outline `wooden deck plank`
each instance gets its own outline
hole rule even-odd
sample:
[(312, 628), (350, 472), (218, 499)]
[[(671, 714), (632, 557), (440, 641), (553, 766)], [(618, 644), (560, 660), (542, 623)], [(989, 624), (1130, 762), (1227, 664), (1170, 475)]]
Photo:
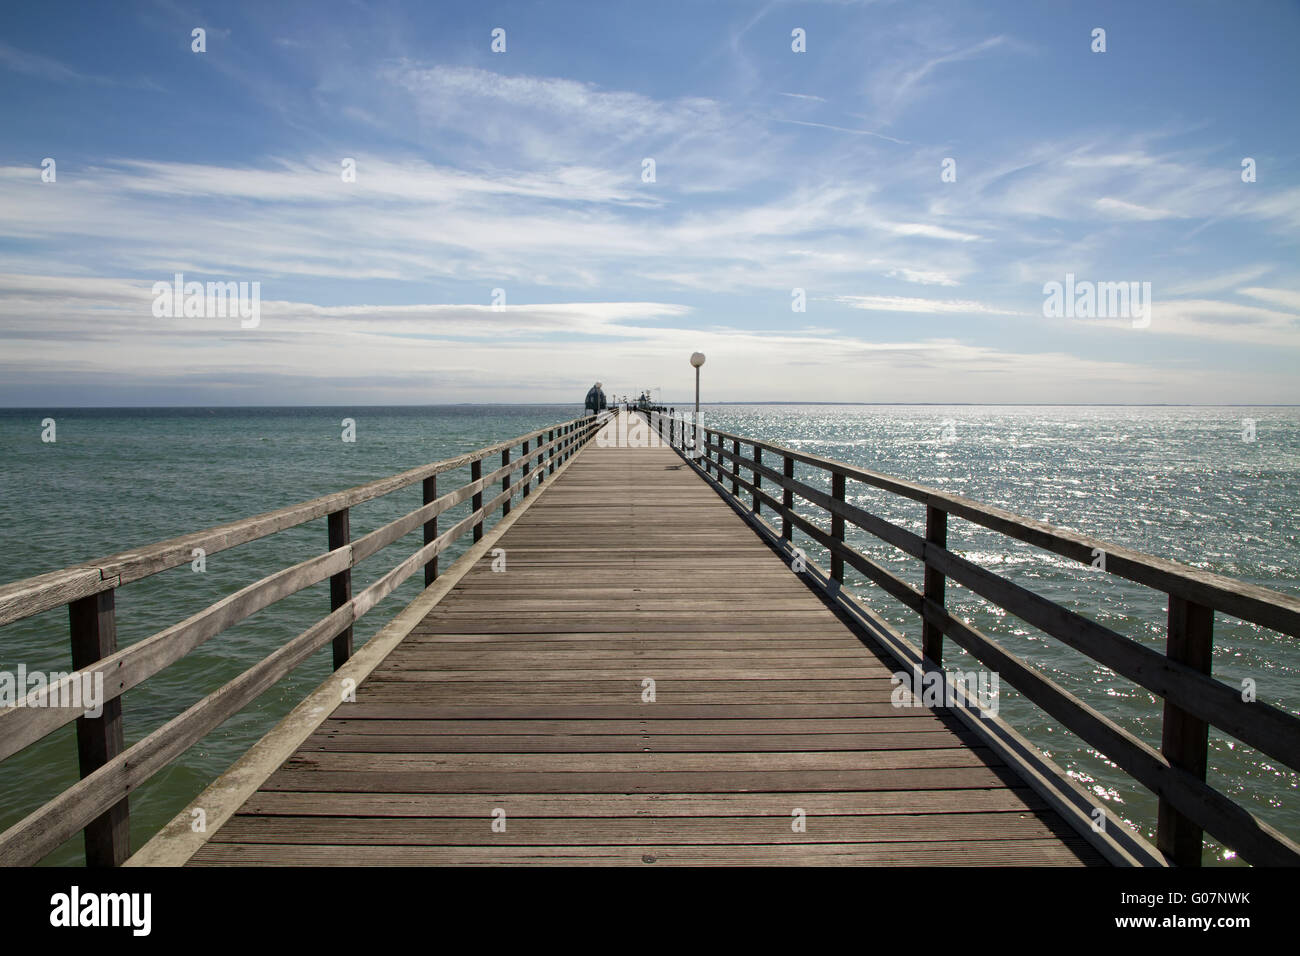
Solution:
[[(575, 702), (569, 694), (563, 702), (548, 700), (532, 703), (515, 700), (502, 704), (466, 704), (462, 693), (458, 703), (411, 701), (409, 692), (406, 699), (400, 702), (357, 703), (335, 711), (333, 717), (352, 719), (405, 719), (428, 720), (457, 719), (605, 719), (632, 720), (646, 718), (646, 705), (637, 703), (597, 703)], [(663, 720), (725, 719), (730, 720), (825, 718), (900, 718), (900, 711), (888, 703), (824, 703), (818, 704), (771, 702), (758, 704), (747, 702), (738, 703), (678, 704), (660, 701), (654, 705), (653, 718)], [(939, 710), (914, 708), (904, 714), (936, 714)]]
[[(243, 808), (246, 813), (295, 816), (430, 817), (483, 817), (484, 806), (508, 807), (512, 817), (581, 817), (766, 816), (788, 813), (792, 807), (801, 807), (810, 812), (836, 816), (914, 813), (918, 810), (915, 794), (903, 791), (670, 794), (565, 793), (549, 795), (431, 793), (427, 794), (388, 793), (260, 791)], [(924, 810), (932, 814), (1003, 811), (1020, 812), (1046, 809), (1044, 800), (1028, 788), (1002, 788), (928, 791)]]
[(978, 789), (1018, 783), (1012, 776), (995, 768), (969, 766), (961, 769), (948, 767), (866, 770), (779, 771), (770, 769), (726, 772), (714, 771), (645, 771), (592, 773), (572, 772), (503, 773), (498, 770), (474, 772), (428, 771), (376, 772), (357, 770), (281, 769), (271, 776), (261, 789), (303, 792), (424, 793), (452, 792), (473, 793), (508, 791), (519, 793), (720, 793), (873, 790), (901, 790), (915, 792), (919, 806), (924, 804), (925, 795), (920, 791)]
[(637, 753), (652, 745), (656, 753), (675, 752), (718, 753), (805, 752), (811, 743), (821, 751), (844, 751), (961, 748), (973, 739), (973, 735), (945, 731), (863, 734), (824, 734), (812, 736), (804, 734), (714, 735), (680, 734), (580, 734), (558, 735), (524, 734), (437, 735), (431, 734), (362, 734), (324, 733), (313, 735), (304, 745), (304, 750), (362, 753), (579, 753), (602, 752)]
[[(466, 574), (380, 665), (215, 833), (190, 861), (194, 865), (707, 865), (1073, 865), (1101, 863), (1101, 857), (964, 726), (942, 710), (891, 704), (893, 662), (863, 646), (834, 609), (792, 573), (715, 493), (666, 448), (603, 448), (593, 444), (539, 494), (501, 539), (507, 570), (494, 572), (488, 555)], [(791, 828), (795, 807), (807, 812), (806, 833)], [(506, 832), (492, 831), (492, 811), (506, 812)], [(655, 680), (654, 701), (643, 698), (645, 678)]]
[(1042, 840), (1059, 834), (1040, 816), (1030, 812), (1006, 812), (954, 814), (901, 814), (870, 816), (835, 816), (805, 813), (806, 831), (793, 831), (793, 803), (781, 815), (733, 817), (605, 817), (535, 818), (512, 816), (505, 806), (505, 832), (493, 832), (493, 807), (485, 800), (479, 818), (312, 816), (237, 814), (213, 838), (214, 843), (452, 846), (476, 845), (517, 846), (805, 844), (810, 842), (863, 843)]
[(972, 767), (997, 765), (986, 749), (949, 747), (935, 750), (908, 750), (904, 749), (840, 752), (674, 752), (487, 753), (416, 753), (300, 751), (285, 764), (283, 770), (351, 771), (395, 774), (435, 772), (560, 773), (668, 773), (676, 771), (718, 772), (757, 770), (785, 771), (812, 770), (908, 769), (930, 767)]
[(379, 734), (430, 737), (441, 735), (466, 736), (516, 735), (535, 738), (548, 736), (645, 735), (667, 738), (684, 734), (694, 736), (746, 734), (752, 737), (766, 734), (789, 735), (803, 738), (828, 735), (889, 733), (893, 734), (916, 731), (935, 732), (950, 729), (937, 715), (922, 713), (912, 717), (821, 719), (813, 718), (791, 719), (743, 718), (739, 720), (694, 719), (688, 722), (666, 719), (547, 720), (469, 719), (414, 720), (329, 718), (321, 724), (317, 735)]
[(651, 846), (577, 847), (573, 846), (517, 847), (486, 845), (470, 847), (353, 846), (210, 843), (201, 851), (203, 864), (218, 866), (433, 866), (444, 865), (467, 866), (500, 865), (521, 866), (710, 865), (735, 866), (881, 866), (1077, 866), (1090, 849), (1079, 839), (1066, 840), (1055, 837), (1041, 840), (868, 844), (740, 845), (730, 846)]

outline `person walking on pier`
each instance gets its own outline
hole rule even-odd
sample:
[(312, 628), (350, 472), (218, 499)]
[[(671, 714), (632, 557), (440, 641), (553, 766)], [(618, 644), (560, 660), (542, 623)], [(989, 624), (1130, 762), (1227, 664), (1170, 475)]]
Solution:
[(594, 415), (598, 412), (607, 408), (606, 397), (602, 389), (602, 384), (598, 381), (587, 393), (585, 401), (585, 409), (589, 414)]

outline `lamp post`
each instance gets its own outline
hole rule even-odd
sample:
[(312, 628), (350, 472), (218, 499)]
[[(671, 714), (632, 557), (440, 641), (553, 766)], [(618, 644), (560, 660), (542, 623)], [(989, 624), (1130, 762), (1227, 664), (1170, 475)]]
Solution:
[(695, 368), (695, 401), (693, 447), (696, 457), (699, 457), (699, 415), (700, 393), (700, 369), (705, 361), (705, 355), (701, 352), (694, 352), (690, 358), (690, 364)]

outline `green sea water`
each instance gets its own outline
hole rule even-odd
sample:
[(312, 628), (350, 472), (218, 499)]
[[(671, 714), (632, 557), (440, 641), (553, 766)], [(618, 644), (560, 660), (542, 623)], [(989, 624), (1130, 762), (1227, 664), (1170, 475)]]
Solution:
[[(937, 406), (705, 406), (705, 423), (935, 486), (1135, 549), (1300, 596), (1300, 408)], [(330, 408), (0, 410), (0, 583), (36, 574), (333, 492), (577, 416), (577, 405)], [(949, 527), (949, 546), (976, 562), (1156, 649), (1164, 649), (1164, 596), (954, 519)], [(261, 611), (125, 695), (123, 709), (128, 744), (143, 737), (316, 621), (329, 607), (327, 582)], [(325, 550), (326, 522), (322, 519), (210, 557), (202, 574), (184, 566), (118, 589), (119, 645), (134, 643), (267, 574)], [(132, 847), (140, 846), (329, 674), (331, 654), (325, 649), (131, 795)], [(1159, 745), (1161, 707), (1153, 696), (950, 583), (949, 607), (1149, 744)], [(1150, 835), (1155, 821), (1155, 798), (1002, 683), (1001, 714), (1124, 820)], [(1260, 697), (1295, 714), (1300, 708), (1300, 650), (1294, 639), (1218, 615), (1213, 670), (1226, 683), (1255, 679)], [(1290, 836), (1300, 838), (1299, 776), (1230, 738), (1213, 733), (1210, 781)], [(0, 828), (11, 825), (77, 780), (75, 740), (71, 725), (5, 761), (0, 781)], [(0, 669), (68, 669), (67, 611), (60, 608), (0, 629)], [(923, 531), (923, 507), (850, 482), (850, 500), (914, 531)], [(411, 510), (420, 503), (419, 485), (352, 510), (354, 538)], [(848, 585), (914, 642), (920, 637), (916, 617), (850, 571)], [(920, 585), (920, 564), (858, 531), (849, 540), (909, 582)], [(417, 574), (356, 626), (356, 643), (365, 641), (420, 591)], [(419, 546), (418, 531), (370, 559), (354, 573), (354, 594)], [(78, 864), (83, 856), (79, 837), (49, 856), (47, 863)], [(951, 666), (979, 667), (949, 644)], [(56, 420), (56, 442), (40, 440), (45, 418)], [(342, 442), (344, 417), (356, 421), (356, 442)], [(1206, 861), (1234, 862), (1230, 854), (1214, 845)], [(446, 568), (467, 545), (468, 537), (441, 560)], [(469, 478), (466, 472), (441, 479), (447, 489)], [(468, 502), (445, 519), (444, 528), (468, 511)]]

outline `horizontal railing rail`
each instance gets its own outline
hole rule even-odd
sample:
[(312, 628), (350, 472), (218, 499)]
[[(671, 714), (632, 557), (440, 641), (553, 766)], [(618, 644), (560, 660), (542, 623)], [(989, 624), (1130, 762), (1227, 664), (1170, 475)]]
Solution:
[[(426, 587), (438, 578), (438, 557), (469, 531), (477, 542), (491, 513), (508, 514), (514, 496), (527, 497), (590, 439), (607, 416), (576, 419), (336, 493), (0, 587), (0, 626), (66, 605), (69, 609), (73, 671), (0, 711), (0, 761), (7, 758), (76, 720), (81, 780), (0, 833), (0, 865), (31, 865), (83, 830), (88, 866), (120, 865), (129, 854), (128, 794), (274, 685), (315, 652), (333, 641), (333, 667), (340, 668), (352, 655), (352, 626), (419, 569), (424, 568)], [(249, 616), (326, 579), (331, 583), (330, 613), (255, 664), (131, 746), (125, 748), (121, 720), (121, 696)], [(116, 647), (115, 592), (122, 586), (192, 561), (196, 548), (209, 555), (322, 518), (328, 518), (328, 549), (253, 582), (183, 620), (126, 647)], [(355, 540), (350, 540), (350, 508), (414, 485), (422, 482), (423, 505)], [(351, 570), (383, 549), (423, 527), (423, 545), (356, 595), (351, 594)], [(72, 692), (82, 680), (103, 680), (102, 714), (84, 717), (85, 706), (64, 706), (81, 698)], [(439, 496), (437, 476), (469, 466), (471, 480)], [(439, 516), (470, 499), (472, 511), (446, 530), (439, 530)], [(500, 455), (500, 466), (484, 474), (482, 461)], [(502, 489), (485, 502), (484, 493), (499, 481)]]
[[(826, 549), (831, 559), (829, 579), (843, 585), (846, 564), (921, 617), (921, 654), (927, 668), (941, 668), (945, 636), (993, 670), (1028, 699), (1158, 797), (1157, 846), (1171, 863), (1200, 866), (1206, 832), (1254, 864), (1300, 865), (1300, 845), (1208, 784), (1208, 729), (1211, 725), (1295, 770), (1300, 769), (1300, 718), (1215, 679), (1210, 670), (1215, 611), (1295, 637), (1300, 636), (1300, 599), (1138, 552), (931, 488), (800, 451), (692, 423), (689, 419), (652, 416), (651, 428), (660, 438), (680, 450), (720, 491), (792, 548), (795, 529)], [(1169, 598), (1164, 655), (962, 557), (948, 548), (949, 516), (962, 518), (995, 532), (1164, 593)], [(1161, 748), (1155, 749), (945, 608), (945, 584), (949, 579), (1160, 698), (1164, 706)], [(854, 481), (925, 505), (926, 534), (920, 535), (846, 501), (846, 481)], [(857, 527), (923, 564), (923, 581), (920, 590), (845, 542), (845, 525)], [(796, 462), (829, 477), (829, 492), (795, 478)], [(795, 498), (824, 513), (829, 530), (796, 509)], [(767, 524), (761, 515), (765, 507), (781, 520), (780, 530)]]

